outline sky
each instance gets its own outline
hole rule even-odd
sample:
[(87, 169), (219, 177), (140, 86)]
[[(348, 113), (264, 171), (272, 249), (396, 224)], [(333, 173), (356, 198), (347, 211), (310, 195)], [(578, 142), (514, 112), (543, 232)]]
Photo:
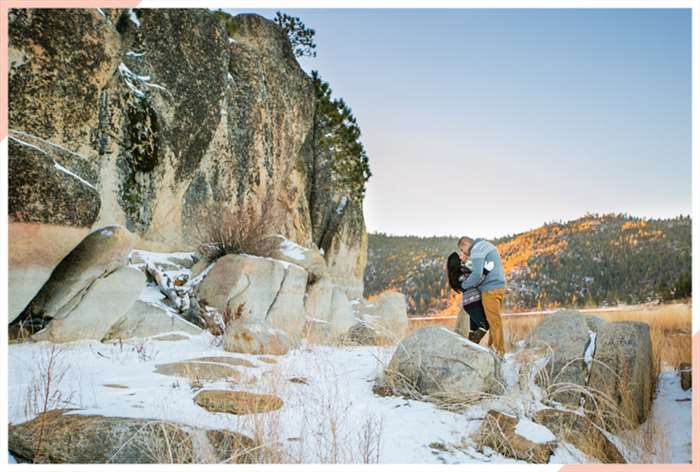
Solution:
[[(521, 232), (553, 221), (574, 219), (589, 213), (619, 212), (644, 217), (671, 217), (691, 212), (691, 10), (627, 9), (552, 10), (518, 9), (379, 10), (285, 9), (316, 31), (317, 57), (299, 60), (305, 71), (316, 70), (351, 107), (359, 123), (373, 176), (368, 182), (364, 210), (368, 230), (403, 235), (464, 235), (492, 238)], [(275, 10), (254, 10), (271, 19)]]

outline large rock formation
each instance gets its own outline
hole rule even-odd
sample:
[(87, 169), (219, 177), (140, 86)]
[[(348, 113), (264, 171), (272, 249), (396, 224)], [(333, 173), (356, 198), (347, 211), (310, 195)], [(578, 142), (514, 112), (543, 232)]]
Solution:
[(585, 411), (597, 425), (609, 431), (632, 428), (646, 421), (651, 406), (653, 378), (653, 352), (649, 324), (634, 321), (608, 322), (576, 312), (562, 312), (545, 317), (544, 321), (534, 329), (529, 338), (530, 346), (546, 346), (550, 353), (546, 368), (547, 372), (541, 379), (546, 379), (547, 395), (550, 399), (578, 408), (583, 400)]
[[(67, 319), (81, 305), (88, 293), (95, 290), (96, 281), (105, 279), (113, 272), (126, 264), (129, 252), (135, 243), (134, 235), (120, 225), (101, 228), (91, 233), (62, 258), (53, 270), (46, 282), (22, 311), (19, 317), (12, 315), (14, 331), (21, 329), (28, 334), (32, 334), (42, 328), (52, 319)], [(130, 307), (125, 300), (109, 297), (122, 307), (121, 315)], [(134, 282), (137, 296), (145, 282), (141, 274), (140, 282)], [(10, 286), (10, 294), (14, 287)], [(132, 304), (136, 297), (135, 296), (131, 300)]]
[[(10, 245), (13, 252), (10, 269), (10, 290), (13, 313), (21, 311), (60, 259), (90, 230), (110, 224), (121, 224), (141, 238), (136, 247), (166, 251), (193, 249), (203, 239), (201, 223), (213, 209), (269, 207), (271, 216), (269, 230), (310, 249), (310, 254), (323, 255), (330, 280), (352, 297), (360, 296), (366, 255), (366, 237), (361, 202), (319, 187), (325, 182), (315, 172), (333, 160), (333, 155), (315, 153), (310, 135), (314, 118), (314, 91), (312, 81), (298, 65), (284, 31), (258, 15), (240, 15), (223, 22), (210, 11), (193, 9), (91, 10), (14, 9), (9, 13)], [(32, 257), (41, 244), (42, 258)]]
[(307, 274), (301, 267), (273, 259), (242, 255), (228, 255), (219, 259), (197, 288), (197, 295), (202, 302), (215, 308), (222, 312), (229, 309), (233, 314), (240, 310), (249, 318), (268, 321), (273, 327), (282, 329), (294, 336), (301, 334), (305, 321), (304, 297), (306, 292)]

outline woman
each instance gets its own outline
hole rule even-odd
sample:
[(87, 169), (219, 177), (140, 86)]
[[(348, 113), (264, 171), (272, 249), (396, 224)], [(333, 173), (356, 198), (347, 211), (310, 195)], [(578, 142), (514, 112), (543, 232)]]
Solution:
[[(463, 291), (460, 281), (469, 276), (471, 272), (468, 259), (463, 260), (458, 252), (454, 252), (448, 257), (447, 266), (447, 273), (450, 286), (454, 291), (462, 294), (462, 307), (469, 317), (469, 330), (468, 339), (478, 344), (487, 332), (489, 328), (485, 313), (478, 288), (471, 288)], [(457, 333), (465, 330), (461, 326), (460, 327), (458, 322)], [(485, 268), (484, 273), (489, 273)]]

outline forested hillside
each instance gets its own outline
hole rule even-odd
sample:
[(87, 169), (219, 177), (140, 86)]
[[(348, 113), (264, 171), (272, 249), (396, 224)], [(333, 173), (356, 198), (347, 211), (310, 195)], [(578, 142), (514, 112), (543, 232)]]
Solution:
[[(589, 215), (573, 221), (551, 223), (530, 231), (493, 240), (500, 250), (508, 280), (507, 307), (513, 310), (567, 306), (613, 305), (619, 303), (637, 303), (690, 296), (691, 286), (691, 220), (688, 215), (670, 219), (646, 219), (617, 214)], [(388, 289), (396, 289), (407, 295), (409, 314), (425, 314), (446, 309), (456, 299), (450, 293), (445, 274), (446, 257), (456, 248), (457, 237), (436, 237), (392, 236), (374, 233), (369, 235), (368, 264), (365, 273), (365, 293), (370, 296)]]

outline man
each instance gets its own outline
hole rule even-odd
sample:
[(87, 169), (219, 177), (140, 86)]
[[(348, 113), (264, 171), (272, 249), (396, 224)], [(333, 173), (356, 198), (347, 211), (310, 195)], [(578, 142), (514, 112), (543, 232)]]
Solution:
[[(480, 290), (484, 309), (490, 328), (489, 344), (501, 355), (505, 352), (503, 329), (501, 318), (502, 305), (505, 295), (505, 274), (498, 250), (492, 243), (483, 239), (472, 240), (467, 237), (461, 237), (458, 242), (458, 247), (462, 257), (470, 259), (472, 264), (472, 273), (460, 283), (464, 291), (475, 286)], [(490, 270), (481, 281), (486, 263)]]

